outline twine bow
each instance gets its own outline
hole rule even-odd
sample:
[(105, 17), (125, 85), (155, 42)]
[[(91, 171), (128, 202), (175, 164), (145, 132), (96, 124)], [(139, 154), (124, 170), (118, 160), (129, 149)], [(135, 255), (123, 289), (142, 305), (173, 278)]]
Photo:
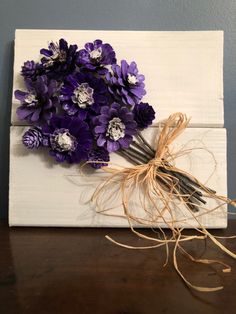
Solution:
[[(221, 290), (223, 286), (213, 287), (203, 287), (194, 285), (186, 279), (179, 269), (177, 261), (177, 250), (189, 258), (193, 262), (205, 264), (220, 264), (223, 268), (222, 272), (231, 272), (231, 267), (221, 261), (205, 259), (196, 259), (183, 248), (181, 243), (187, 241), (195, 239), (202, 240), (208, 238), (219, 248), (227, 254), (236, 259), (236, 255), (228, 249), (213, 235), (201, 224), (200, 217), (213, 212), (226, 204), (231, 204), (236, 207), (235, 201), (219, 195), (204, 185), (191, 175), (177, 168), (170, 163), (174, 158), (169, 149), (170, 145), (185, 129), (188, 126), (189, 120), (185, 114), (179, 113), (174, 113), (168, 118), (160, 128), (160, 132), (157, 136), (157, 143), (154, 157), (146, 163), (141, 164), (131, 167), (118, 169), (110, 167), (104, 167), (103, 170), (111, 175), (106, 180), (99, 185), (94, 194), (92, 200), (96, 205), (97, 211), (105, 215), (114, 215), (109, 212), (114, 194), (110, 186), (115, 185), (117, 193), (120, 196), (123, 213), (122, 217), (126, 218), (133, 233), (142, 238), (155, 243), (149, 246), (135, 247), (120, 243), (108, 236), (105, 237), (119, 246), (131, 249), (147, 249), (156, 248), (164, 245), (166, 248), (166, 261), (164, 265), (168, 262), (169, 254), (169, 244), (174, 244), (173, 255), (173, 263), (177, 272), (186, 284), (193, 289), (202, 292), (209, 292)], [(184, 188), (178, 189), (181, 176), (187, 178), (191, 184), (196, 186), (204, 192), (203, 198), (212, 198), (222, 203), (213, 209), (199, 206), (200, 212), (195, 213), (193, 209), (196, 209), (193, 201), (193, 197), (197, 198), (196, 192), (201, 201), (200, 191), (193, 191), (191, 195), (184, 193)], [(200, 228), (195, 228), (201, 235), (197, 235), (187, 236), (182, 233), (183, 228), (178, 227), (179, 223), (183, 223), (188, 221), (188, 219), (195, 221)], [(133, 223), (143, 226), (159, 228), (162, 235), (158, 237), (148, 236), (134, 228)], [(188, 217), (180, 220), (176, 219), (175, 211), (183, 206), (189, 213)], [(138, 199), (143, 215), (140, 217), (132, 207), (133, 203), (136, 204)], [(172, 231), (172, 236), (168, 238), (165, 232), (161, 227), (163, 224)]]

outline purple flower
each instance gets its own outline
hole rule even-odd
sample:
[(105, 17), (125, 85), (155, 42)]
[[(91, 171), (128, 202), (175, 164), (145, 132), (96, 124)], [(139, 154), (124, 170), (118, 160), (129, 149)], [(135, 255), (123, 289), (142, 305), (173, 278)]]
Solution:
[(27, 61), (23, 64), (22, 68), (21, 75), (26, 79), (36, 80), (38, 76), (39, 76), (45, 73), (44, 72), (43, 65), (39, 63), (35, 63), (34, 61)]
[(88, 73), (77, 73), (74, 75), (69, 75), (66, 79), (64, 84), (61, 90), (60, 100), (61, 100), (62, 107), (68, 115), (74, 115), (78, 116), (82, 119), (86, 118), (88, 112), (94, 111), (95, 113), (99, 112), (101, 106), (107, 103), (107, 87), (102, 79), (95, 77)]
[(134, 105), (140, 102), (142, 98), (146, 93), (144, 86), (144, 79), (145, 79), (144, 75), (138, 73), (137, 65), (134, 61), (129, 65), (125, 60), (121, 60), (121, 66), (115, 64), (111, 66), (111, 71), (106, 74), (106, 79), (109, 86), (108, 89), (117, 101), (121, 101), (127, 105)]
[(41, 129), (38, 127), (34, 127), (36, 128), (31, 128), (27, 130), (24, 134), (22, 138), (22, 141), (25, 146), (30, 149), (38, 148), (41, 146), (43, 139), (43, 135)]
[(110, 160), (108, 151), (101, 147), (98, 147), (93, 149), (89, 152), (88, 159), (88, 160), (92, 162), (89, 163), (92, 168), (96, 169), (100, 169), (101, 167), (108, 166), (107, 162)]
[(49, 122), (49, 124), (44, 126), (43, 129), (44, 136), (48, 136), (48, 144), (51, 149), (50, 154), (59, 162), (78, 163), (84, 160), (88, 160), (88, 154), (91, 148), (92, 144), (92, 139), (87, 123), (86, 123), (77, 117), (61, 116), (54, 116)]
[(57, 94), (58, 88), (56, 80), (48, 80), (47, 76), (43, 75), (38, 77), (35, 82), (28, 80), (24, 81), (28, 90), (29, 91), (25, 91), (15, 90), (15, 98), (19, 100), (21, 104), (17, 109), (17, 115), (20, 120), (26, 120), (33, 123), (46, 121), (50, 119), (56, 111), (56, 107), (58, 104), (58, 99)]
[(138, 129), (142, 129), (146, 128), (152, 124), (152, 122), (155, 118), (155, 112), (152, 106), (151, 106), (147, 103), (143, 103), (141, 102), (140, 104), (136, 104), (133, 108), (134, 120), (136, 121)]
[(47, 75), (54, 79), (63, 79), (67, 75), (73, 72), (75, 68), (75, 63), (77, 52), (77, 45), (70, 45), (68, 48), (68, 43), (64, 39), (60, 39), (58, 43), (51, 42), (48, 47), (48, 49), (41, 49), (40, 52), (43, 56), (41, 60), (42, 63)]
[(133, 117), (133, 113), (129, 111), (127, 107), (120, 105), (116, 103), (112, 103), (111, 107), (105, 106), (101, 108), (101, 114), (95, 118), (95, 125), (94, 131), (97, 138), (97, 146), (106, 148), (108, 152), (118, 151), (121, 148), (128, 148), (132, 140), (132, 136), (136, 133), (136, 129), (137, 125)]
[(91, 71), (95, 71), (99, 74), (102, 75), (104, 74), (109, 70), (105, 67), (108, 65), (115, 64), (116, 60), (115, 53), (111, 45), (107, 44), (108, 43), (103, 44), (102, 40), (96, 40), (92, 43), (86, 43), (85, 45), (85, 49), (79, 50), (76, 62), (79, 67), (85, 70)]

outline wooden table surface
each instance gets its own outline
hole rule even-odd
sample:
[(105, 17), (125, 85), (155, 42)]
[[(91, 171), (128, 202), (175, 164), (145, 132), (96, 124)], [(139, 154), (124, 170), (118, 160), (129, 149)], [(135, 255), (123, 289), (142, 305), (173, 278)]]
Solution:
[[(130, 250), (116, 246), (103, 237), (107, 234), (124, 244), (141, 245), (145, 244), (142, 240), (133, 235), (128, 229), (117, 229), (41, 228), (9, 228), (5, 223), (1, 223), (0, 228), (0, 314), (14, 313), (18, 314), (25, 313), (37, 314), (42, 313), (72, 314), (101, 313), (105, 314), (182, 313), (208, 313), (236, 313), (236, 261), (224, 255), (209, 242), (193, 241), (187, 243), (183, 246), (196, 257), (220, 258), (232, 266), (232, 273), (222, 273), (219, 266), (204, 266), (191, 263), (186, 258), (179, 255), (179, 263), (183, 272), (192, 283), (199, 285), (207, 284), (212, 285), (224, 285), (224, 290), (212, 293), (200, 293), (189, 290), (174, 270), (171, 258), (167, 266), (163, 268), (163, 264), (165, 260), (165, 252), (164, 248), (148, 250)], [(236, 234), (236, 221), (230, 221), (228, 230), (214, 231), (214, 233), (223, 236)], [(230, 249), (236, 251), (236, 239), (223, 239), (222, 242)], [(144, 230), (147, 234), (152, 231)]]

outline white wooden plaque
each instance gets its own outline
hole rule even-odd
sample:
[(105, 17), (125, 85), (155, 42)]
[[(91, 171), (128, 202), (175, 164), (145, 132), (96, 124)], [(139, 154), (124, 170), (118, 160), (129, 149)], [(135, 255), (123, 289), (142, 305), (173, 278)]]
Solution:
[[(22, 64), (27, 60), (39, 60), (39, 49), (47, 46), (48, 42), (64, 38), (71, 44), (77, 43), (80, 49), (85, 43), (99, 38), (111, 44), (116, 51), (118, 60), (136, 61), (140, 72), (145, 75), (147, 94), (144, 99), (154, 107), (157, 113), (157, 121), (167, 118), (172, 113), (179, 111), (183, 112), (192, 117), (190, 126), (176, 141), (173, 145), (173, 149), (178, 149), (186, 145), (205, 146), (214, 156), (216, 167), (213, 172), (215, 164), (211, 154), (204, 150), (199, 149), (177, 161), (176, 164), (183, 169), (192, 173), (200, 180), (223, 195), (227, 195), (226, 156), (226, 133), (223, 127), (224, 120), (223, 115), (223, 31), (160, 32), (152, 31), (86, 31), (52, 30), (16, 30), (15, 47), (14, 77), (13, 90), (23, 89), (23, 81), (20, 72)], [(89, 200), (96, 186), (88, 174), (81, 174), (78, 170), (78, 166), (70, 166), (56, 164), (44, 151), (34, 153), (26, 149), (20, 141), (25, 128), (17, 119), (15, 112), (19, 104), (13, 97), (10, 157), (9, 220), (10, 226), (83, 226), (106, 227), (127, 227), (126, 219), (97, 214), (96, 210)], [(225, 228), (227, 224), (227, 207), (223, 206), (211, 214), (201, 216), (200, 223), (209, 228)], [(157, 128), (153, 127), (146, 131), (146, 138), (152, 143)], [(129, 164), (114, 153), (111, 161), (124, 165)], [(188, 228), (196, 226), (196, 222), (190, 219), (179, 224)], [(122, 215), (122, 207), (117, 205), (114, 214)], [(176, 216), (187, 218), (183, 208)], [(217, 205), (214, 201), (209, 201), (209, 208)]]

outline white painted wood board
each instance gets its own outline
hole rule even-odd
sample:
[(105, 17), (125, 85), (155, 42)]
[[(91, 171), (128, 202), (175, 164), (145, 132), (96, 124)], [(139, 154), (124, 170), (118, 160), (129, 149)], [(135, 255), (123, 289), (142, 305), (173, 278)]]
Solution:
[[(21, 137), (24, 131), (25, 127), (13, 126), (11, 129), (11, 141), (10, 186), (9, 213), (9, 222), (11, 226), (46, 226), (101, 227), (128, 227), (126, 219), (114, 217), (105, 216), (101, 214), (97, 214), (93, 204), (89, 201), (97, 185), (98, 181), (94, 181), (91, 174), (81, 174), (77, 166), (68, 166), (55, 163), (53, 159), (47, 155), (45, 151), (31, 152), (21, 144)], [(221, 192), (221, 194), (227, 194), (226, 161), (226, 133), (225, 129), (203, 128), (187, 128), (175, 142), (172, 147), (173, 151), (178, 151), (186, 145), (186, 148), (195, 147), (202, 148), (206, 147), (212, 152), (217, 163), (214, 171), (214, 162), (211, 154), (204, 149), (194, 150), (191, 155), (186, 155), (176, 161), (176, 165), (182, 169), (190, 172), (200, 180), (205, 183), (210, 175), (213, 173), (207, 184), (211, 188)], [(223, 206), (211, 214), (202, 216), (200, 220), (203, 225), (209, 228), (225, 228), (227, 225), (227, 207)], [(129, 165), (129, 163), (114, 153), (112, 156), (112, 162), (121, 165)], [(156, 133), (156, 128), (150, 128), (145, 133), (146, 138), (148, 138), (152, 144)], [(196, 221), (189, 219), (187, 223), (179, 224), (188, 228), (196, 226)], [(183, 213), (178, 212), (176, 217), (181, 218), (189, 217), (182, 207)], [(109, 213), (123, 214), (122, 205), (115, 210)], [(209, 208), (213, 208), (218, 204), (214, 201), (208, 201)], [(142, 212), (142, 210), (136, 208), (136, 210)]]
[[(46, 47), (50, 41), (57, 41), (61, 38), (65, 38), (70, 44), (76, 43), (82, 50), (84, 43), (99, 39), (111, 44), (116, 52), (118, 61), (125, 58), (128, 62), (136, 60), (140, 73), (144, 73), (147, 93), (143, 100), (148, 102), (156, 109), (158, 121), (164, 119), (174, 112), (179, 111), (184, 112), (192, 117), (191, 126), (200, 127), (222, 127), (224, 123), (223, 112), (223, 31), (166, 31), (133, 31), (61, 30), (19, 30), (15, 33), (15, 58), (14, 67), (13, 90), (23, 89), (23, 81), (20, 75), (21, 67), (26, 60), (39, 60), (39, 51), (42, 47)], [(19, 125), (15, 112), (19, 103), (13, 96), (12, 103), (12, 125)]]
[[(217, 165), (216, 170), (208, 182), (208, 186), (220, 192), (220, 194), (227, 195), (226, 160), (226, 131), (222, 128), (224, 123), (223, 112), (223, 32), (219, 31), (168, 32), (118, 31), (86, 31), (52, 30), (16, 30), (13, 91), (23, 88), (23, 82), (20, 72), (22, 64), (27, 60), (38, 60), (40, 48), (47, 47), (48, 41), (57, 41), (63, 37), (71, 44), (78, 43), (80, 49), (84, 43), (99, 38), (111, 44), (117, 53), (118, 60), (124, 58), (128, 61), (136, 61), (140, 71), (146, 78), (146, 86), (147, 94), (143, 100), (152, 104), (157, 113), (157, 121), (167, 118), (172, 112), (181, 111), (192, 117), (190, 128), (186, 130), (174, 144), (176, 150), (186, 144), (198, 146), (204, 144), (214, 154)], [(49, 226), (126, 227), (127, 223), (125, 219), (105, 216), (100, 214), (96, 214), (95, 208), (88, 202), (97, 184), (91, 181), (92, 176), (79, 175), (78, 166), (70, 166), (56, 164), (46, 153), (41, 151), (34, 153), (26, 149), (21, 143), (21, 137), (25, 127), (16, 119), (15, 111), (19, 103), (12, 97), (12, 118), (10, 156), (9, 220), (10, 226)], [(205, 182), (210, 174), (214, 163), (212, 158), (206, 150), (196, 150), (192, 155), (178, 160), (179, 167), (192, 173), (200, 180)], [(227, 207), (224, 206), (212, 214), (202, 216), (200, 223), (209, 228), (225, 228), (227, 224)], [(150, 128), (145, 136), (152, 142), (156, 128)], [(189, 228), (197, 225), (195, 221), (190, 220), (179, 225)], [(112, 160), (122, 165), (128, 164), (113, 153)], [(116, 214), (122, 213), (122, 207), (115, 209)], [(186, 212), (175, 214), (185, 217)], [(217, 204), (211, 202), (208, 207), (213, 207)]]

